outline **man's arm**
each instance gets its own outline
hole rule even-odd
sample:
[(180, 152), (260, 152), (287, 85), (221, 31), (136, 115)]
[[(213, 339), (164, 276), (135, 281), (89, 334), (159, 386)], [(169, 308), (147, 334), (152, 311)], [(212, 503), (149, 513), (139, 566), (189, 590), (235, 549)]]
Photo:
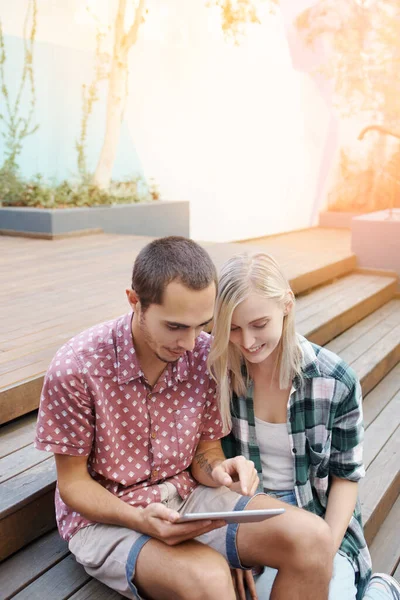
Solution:
[(225, 525), (225, 521), (202, 521), (178, 524), (174, 522), (180, 517), (179, 513), (166, 507), (160, 503), (153, 503), (142, 509), (131, 506), (112, 494), (90, 476), (87, 469), (87, 457), (77, 457), (55, 454), (60, 497), (68, 506), (90, 520), (96, 522), (126, 527), (161, 540), (168, 545), (175, 545), (198, 536)]
[(257, 488), (259, 481), (257, 473), (253, 462), (242, 456), (237, 456), (230, 459), (226, 459), (221, 446), (221, 441), (201, 441), (198, 446), (193, 460), (191, 466), (191, 471), (194, 478), (200, 483), (206, 486), (215, 487), (225, 486), (244, 495), (253, 495)]
[(87, 468), (87, 456), (78, 457), (65, 455), (55, 454), (59, 492), (63, 502), (89, 520), (101, 523), (123, 526), (136, 530), (140, 525), (140, 511), (115, 496), (89, 475)]

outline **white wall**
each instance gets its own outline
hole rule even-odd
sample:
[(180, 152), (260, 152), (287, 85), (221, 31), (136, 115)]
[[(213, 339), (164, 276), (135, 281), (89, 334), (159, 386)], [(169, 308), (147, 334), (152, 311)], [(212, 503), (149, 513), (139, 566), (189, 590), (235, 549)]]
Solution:
[[(189, 199), (191, 204), (191, 236), (199, 240), (226, 241), (256, 237), (310, 226), (315, 216), (315, 197), (322, 153), (330, 117), (329, 111), (309, 75), (293, 70), (282, 19), (263, 15), (262, 24), (250, 28), (247, 37), (239, 47), (226, 43), (221, 34), (213, 11), (207, 8), (204, 0), (148, 0), (149, 11), (148, 22), (140, 31), (138, 42), (131, 52), (130, 91), (125, 118), (134, 148), (146, 176), (154, 177), (166, 199)], [(93, 29), (78, 17), (80, 1), (72, 0), (61, 7), (55, 0), (38, 0), (39, 12), (38, 39), (76, 49), (89, 49), (93, 43)], [(10, 8), (9, 0), (0, 0), (0, 13), (8, 16), (8, 32), (16, 35), (25, 0), (16, 0)], [(116, 0), (110, 0), (110, 7), (116, 6)], [(104, 129), (101, 121), (97, 131)]]

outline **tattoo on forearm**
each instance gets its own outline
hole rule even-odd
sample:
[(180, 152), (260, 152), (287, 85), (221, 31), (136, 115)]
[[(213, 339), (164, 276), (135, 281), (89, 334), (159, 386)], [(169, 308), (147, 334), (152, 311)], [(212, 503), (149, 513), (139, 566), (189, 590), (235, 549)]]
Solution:
[(200, 453), (195, 455), (194, 459), (200, 467), (202, 469), (209, 475), (211, 476), (213, 470), (209, 462), (204, 453)]

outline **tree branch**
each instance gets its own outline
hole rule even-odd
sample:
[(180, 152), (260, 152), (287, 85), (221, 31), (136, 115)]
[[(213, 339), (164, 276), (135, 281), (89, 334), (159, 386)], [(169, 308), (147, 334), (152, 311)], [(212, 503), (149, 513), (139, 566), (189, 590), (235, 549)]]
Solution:
[(400, 133), (397, 133), (377, 124), (371, 124), (373, 125), (366, 126), (360, 133), (358, 137), (358, 140), (362, 140), (367, 132), (371, 130), (379, 131), (380, 132), (397, 138), (400, 139)]
[(139, 0), (139, 3), (136, 12), (134, 21), (131, 27), (127, 33), (124, 37), (121, 45), (124, 51), (127, 53), (131, 47), (135, 44), (137, 40), (138, 32), (140, 26), (142, 22), (144, 9), (146, 0)]

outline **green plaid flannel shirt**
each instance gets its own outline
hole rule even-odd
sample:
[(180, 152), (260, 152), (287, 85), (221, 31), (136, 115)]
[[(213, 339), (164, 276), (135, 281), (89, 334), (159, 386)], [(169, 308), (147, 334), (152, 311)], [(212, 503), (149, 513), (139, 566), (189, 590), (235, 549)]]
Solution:
[[(362, 445), (364, 433), (362, 413), (362, 396), (360, 384), (353, 370), (337, 356), (326, 349), (312, 343), (298, 335), (303, 353), (302, 376), (293, 379), (287, 414), (287, 424), (294, 462), (294, 490), (299, 506), (322, 517), (325, 515), (329, 490), (330, 475), (358, 482), (365, 474), (362, 459)], [(228, 458), (238, 455), (243, 455), (254, 462), (260, 478), (260, 491), (262, 491), (262, 468), (256, 434), (253, 400), (253, 384), (249, 382), (246, 398), (232, 394), (232, 432), (221, 441), (225, 454)], [(364, 536), (361, 518), (361, 509), (359, 499), (339, 551), (348, 556), (352, 562), (356, 572), (357, 600), (361, 599), (371, 574), (371, 560)]]

